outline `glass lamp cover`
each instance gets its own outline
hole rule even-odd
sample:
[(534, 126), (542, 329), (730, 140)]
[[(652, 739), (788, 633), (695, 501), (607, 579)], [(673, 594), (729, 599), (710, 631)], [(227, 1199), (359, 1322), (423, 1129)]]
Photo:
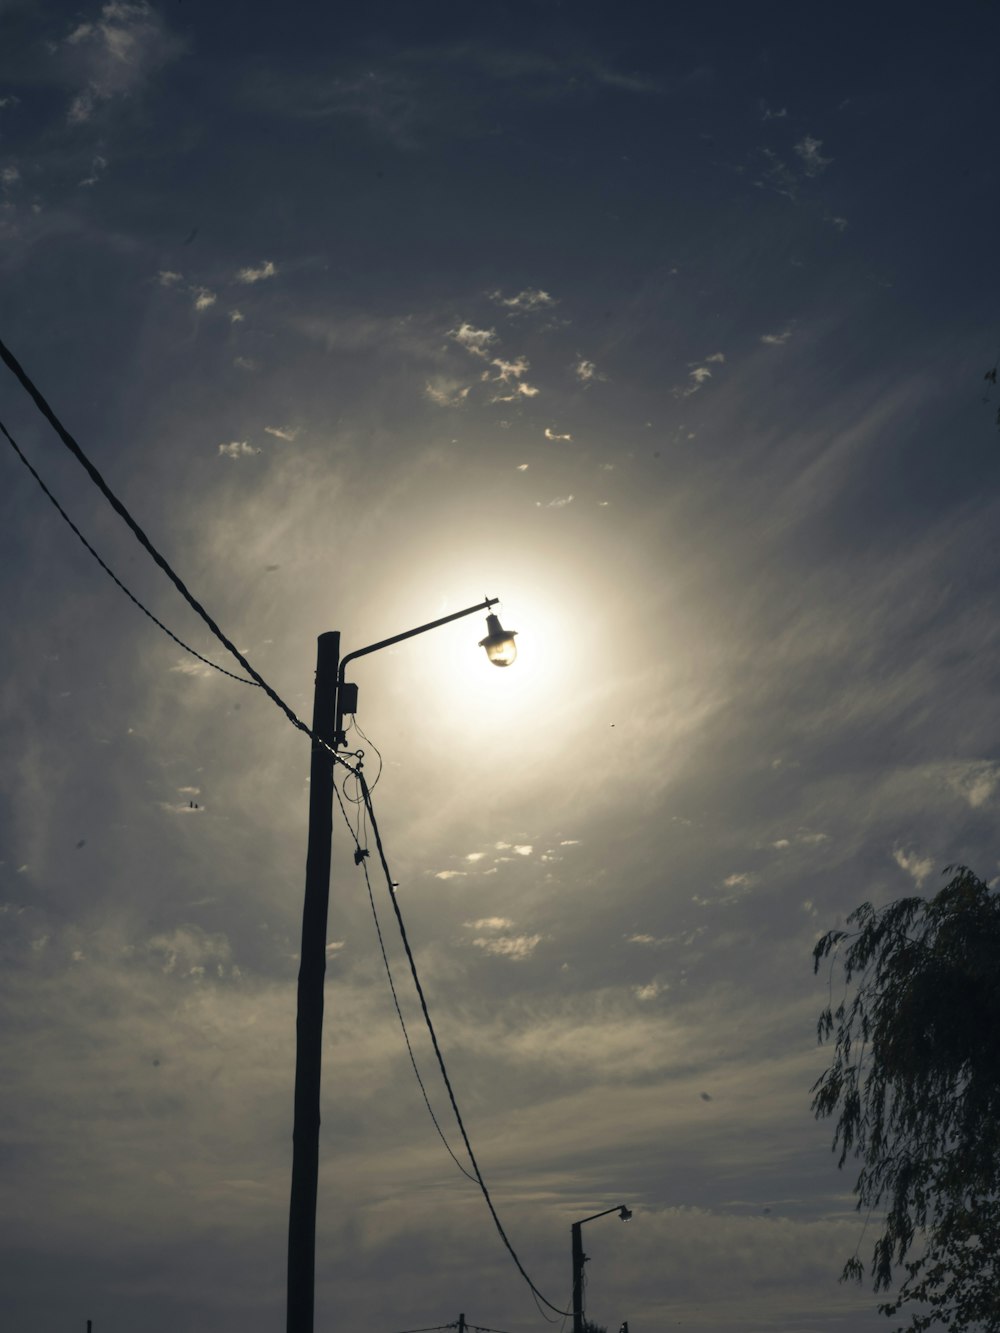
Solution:
[(516, 646), (513, 640), (517, 632), (504, 630), (497, 616), (489, 613), (487, 620), (488, 635), (478, 645), (485, 648), (489, 660), (497, 666), (506, 666), (512, 664), (516, 657)]

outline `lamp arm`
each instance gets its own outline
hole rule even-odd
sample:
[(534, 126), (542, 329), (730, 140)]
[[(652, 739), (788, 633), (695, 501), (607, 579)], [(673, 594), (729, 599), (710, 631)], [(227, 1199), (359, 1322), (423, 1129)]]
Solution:
[(573, 1225), (581, 1226), (585, 1223), (612, 1213), (620, 1212), (625, 1205), (618, 1205), (580, 1220), (579, 1222)]
[(346, 655), (340, 662), (338, 677), (336, 733), (339, 741), (343, 728), (343, 714), (340, 703), (347, 665), (355, 659), (369, 654), (469, 615), (488, 609), (498, 603), (499, 599), (487, 597), (480, 603), (362, 648)]

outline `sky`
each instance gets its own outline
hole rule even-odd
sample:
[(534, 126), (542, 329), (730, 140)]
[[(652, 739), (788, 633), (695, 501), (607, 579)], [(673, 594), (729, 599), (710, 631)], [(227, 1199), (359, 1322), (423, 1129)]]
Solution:
[[(996, 288), (998, 7), (980, 0), (932, 5), (443, 3), (335, 6), (0, 0), (0, 336), (170, 564), (255, 668), (301, 717), (310, 717), (317, 635), (339, 629), (345, 653), (495, 596), (519, 651), (507, 670), (486, 662), (481, 613), (357, 662), (357, 731), (386, 853), (459, 1105), (499, 1215), (532, 1281), (560, 1309), (570, 1300), (570, 1223), (625, 1202), (634, 1213), (586, 1225), (587, 1315), (614, 1332), (871, 1333), (885, 1324), (872, 1291), (837, 1282), (844, 1260), (873, 1242), (809, 1097), (825, 1062), (815, 1023), (837, 980), (812, 974), (812, 945), (860, 903), (934, 891), (949, 863), (997, 876), (1000, 440), (987, 372), (999, 355)], [(297, 971), (307, 824), (309, 743), (257, 687), (229, 679), (183, 650), (113, 586), (2, 439), (0, 767), (0, 1305), (11, 1328), (258, 1333), (283, 1327)], [(483, 1199), (446, 1154), (423, 1105), (392, 1003), (352, 834), (334, 810), (317, 1248), (317, 1330), (396, 1332), (457, 1321), (517, 1333), (548, 1327), (492, 1227)], [(0, 418), (69, 516), (137, 600), (202, 657), (243, 674), (125, 527), (7, 370), (0, 366)], [(371, 881), (413, 1050), (446, 1137), (460, 1148), (379, 874)]]

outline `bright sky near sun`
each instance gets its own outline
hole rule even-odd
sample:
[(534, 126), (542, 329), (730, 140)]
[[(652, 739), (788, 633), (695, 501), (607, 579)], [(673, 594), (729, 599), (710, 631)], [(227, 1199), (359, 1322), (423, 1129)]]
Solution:
[[(278, 6), (101, 0), (0, 0), (0, 336), (191, 591), (293, 709), (309, 717), (317, 635), (339, 629), (345, 653), (494, 596), (519, 648), (511, 668), (486, 663), (481, 613), (357, 662), (358, 724), (386, 851), (460, 1105), (504, 1226), (535, 1283), (557, 1307), (570, 1299), (570, 1223), (625, 1202), (635, 1218), (587, 1225), (587, 1316), (630, 1333), (874, 1333), (882, 1324), (872, 1292), (836, 1281), (864, 1226), (808, 1095), (825, 1062), (814, 1033), (827, 982), (812, 975), (811, 945), (860, 903), (931, 891), (950, 862), (997, 875), (998, 400), (983, 376), (997, 359), (997, 6), (973, 0), (947, 6), (531, 3)], [(263, 1333), (283, 1326), (297, 974), (310, 746), (265, 696), (188, 656), (110, 583), (2, 439), (0, 579), (6, 647), (0, 707), (0, 1249), (0, 1311), (11, 1329)], [(317, 1328), (395, 1333), (457, 1321), (520, 1333), (545, 1326), (473, 1187), (449, 1159), (427, 1116), (393, 1009), (352, 836), (335, 812), (317, 1262)], [(241, 672), (128, 532), (7, 370), (0, 366), (0, 419), (102, 559), (160, 621), (209, 660)], [(459, 1145), (379, 878), (372, 880), (416, 1057), (449, 1142)]]

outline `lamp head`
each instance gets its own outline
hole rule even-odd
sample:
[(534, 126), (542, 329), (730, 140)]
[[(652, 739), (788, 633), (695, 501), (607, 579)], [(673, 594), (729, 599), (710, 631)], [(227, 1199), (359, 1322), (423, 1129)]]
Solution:
[(497, 666), (505, 667), (513, 663), (516, 657), (516, 647), (514, 640), (517, 632), (505, 630), (502, 626), (498, 616), (488, 613), (487, 620), (488, 635), (478, 645), (484, 648), (490, 661)]
[(622, 1205), (619, 1210), (619, 1218), (623, 1221), (630, 1221), (633, 1215), (631, 1210), (627, 1206)]

